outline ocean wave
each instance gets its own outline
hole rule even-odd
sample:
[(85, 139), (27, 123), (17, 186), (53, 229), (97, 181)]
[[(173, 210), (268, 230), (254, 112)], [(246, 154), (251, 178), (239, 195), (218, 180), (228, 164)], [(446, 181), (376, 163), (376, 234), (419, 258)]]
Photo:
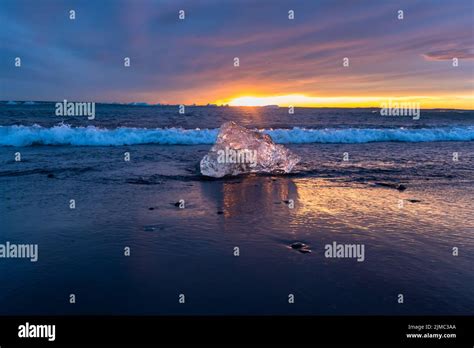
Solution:
[(276, 142), (286, 144), (315, 143), (358, 143), (381, 142), (430, 142), (453, 141), (470, 141), (474, 140), (474, 126), (464, 126), (462, 127), (448, 127), (426, 128), (357, 128), (335, 129), (308, 129), (296, 127), (290, 130), (280, 129), (266, 131)]
[(124, 127), (113, 129), (98, 128), (94, 126), (82, 127), (72, 127), (68, 125), (63, 124), (49, 128), (45, 128), (37, 125), (31, 126), (0, 126), (0, 146), (20, 146), (43, 145), (62, 145), (85, 146), (112, 146), (146, 144), (155, 144), (174, 145), (181, 144), (185, 145), (212, 144), (215, 140), (218, 133), (217, 129), (205, 129), (159, 128), (155, 129), (137, 128), (130, 128)]
[[(31, 126), (0, 126), (0, 146), (64, 145), (83, 146), (114, 146), (143, 144), (186, 145), (213, 144), (217, 137), (219, 129), (201, 129), (159, 128), (153, 129), (124, 127), (113, 129), (98, 128), (93, 126), (85, 127), (73, 127), (62, 124), (48, 129), (37, 125)], [(450, 141), (474, 141), (474, 126), (454, 127), (422, 128), (413, 129), (407, 128), (365, 128), (327, 129), (311, 129), (301, 128), (260, 130), (271, 136), (275, 142), (284, 144), (325, 143), (357, 143), (380, 142), (427, 142)]]

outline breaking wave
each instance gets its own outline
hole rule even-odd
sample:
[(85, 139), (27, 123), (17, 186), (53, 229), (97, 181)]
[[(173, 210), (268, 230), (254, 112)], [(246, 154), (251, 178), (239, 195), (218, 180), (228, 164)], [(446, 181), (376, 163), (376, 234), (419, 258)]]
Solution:
[[(73, 127), (63, 124), (49, 128), (45, 128), (37, 125), (31, 126), (0, 126), (0, 146), (64, 145), (81, 146), (113, 146), (143, 144), (184, 145), (213, 144), (217, 137), (219, 129), (158, 128), (154, 129), (125, 127), (113, 129), (98, 128), (93, 126), (85, 127)], [(271, 136), (275, 142), (284, 144), (325, 143), (357, 143), (380, 142), (427, 142), (450, 141), (474, 141), (474, 126), (454, 127), (420, 128), (415, 129), (405, 128), (363, 128), (329, 129), (309, 129), (301, 128), (260, 130)]]

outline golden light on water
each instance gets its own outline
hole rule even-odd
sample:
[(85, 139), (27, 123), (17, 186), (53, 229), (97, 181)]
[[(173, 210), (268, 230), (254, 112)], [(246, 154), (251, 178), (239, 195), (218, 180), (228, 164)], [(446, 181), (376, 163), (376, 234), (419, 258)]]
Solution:
[(288, 94), (290, 95), (266, 96), (241, 96), (230, 99), (227, 103), (231, 106), (245, 106), (258, 107), (272, 105), (277, 105), (281, 107), (295, 106), (306, 107), (381, 107), (385, 104), (403, 103), (408, 104), (418, 104), (421, 109), (440, 108), (474, 109), (474, 98), (472, 95), (434, 96), (405, 96), (401, 97), (379, 96), (316, 97), (301, 94)]

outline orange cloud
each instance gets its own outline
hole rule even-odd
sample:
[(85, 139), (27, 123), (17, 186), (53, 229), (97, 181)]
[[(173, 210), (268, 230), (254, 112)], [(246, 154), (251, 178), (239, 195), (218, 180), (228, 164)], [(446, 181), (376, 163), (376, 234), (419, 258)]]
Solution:
[(437, 61), (446, 60), (452, 60), (453, 58), (464, 59), (474, 59), (474, 51), (470, 49), (448, 49), (446, 50), (441, 50), (430, 52), (423, 54), (424, 58), (427, 60), (433, 60)]

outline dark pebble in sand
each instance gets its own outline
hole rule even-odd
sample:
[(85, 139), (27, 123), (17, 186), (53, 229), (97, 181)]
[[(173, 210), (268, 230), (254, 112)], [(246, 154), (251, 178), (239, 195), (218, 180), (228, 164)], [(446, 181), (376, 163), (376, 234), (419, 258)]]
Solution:
[(54, 174), (50, 173), (46, 176), (49, 178), (54, 178), (55, 177)]
[(403, 191), (407, 189), (408, 188), (404, 185), (401, 184), (396, 187), (398, 189), (396, 190)]
[(376, 181), (375, 185), (385, 187), (397, 189), (397, 190), (402, 191), (406, 190), (406, 186), (402, 184), (391, 183), (377, 182)]
[(413, 203), (417, 203), (421, 202), (421, 200), (413, 199), (407, 199), (408, 202)]
[(309, 246), (304, 243), (300, 242), (295, 242), (290, 245), (292, 249), (294, 249), (302, 253), (311, 253)]
[(224, 214), (224, 212), (222, 211), (217, 211), (217, 214), (222, 215), (220, 214)]
[(147, 209), (151, 210), (154, 210), (154, 207), (150, 207)]
[(306, 248), (309, 247), (305, 244), (301, 242), (295, 242), (291, 244), (291, 248), (296, 249)]

